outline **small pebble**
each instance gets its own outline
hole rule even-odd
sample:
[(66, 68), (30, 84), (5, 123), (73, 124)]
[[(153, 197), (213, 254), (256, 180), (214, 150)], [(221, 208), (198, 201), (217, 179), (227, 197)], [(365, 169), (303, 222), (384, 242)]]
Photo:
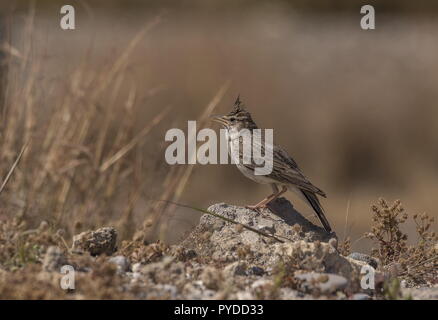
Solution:
[(361, 293), (357, 293), (352, 296), (352, 300), (369, 300), (372, 298), (367, 294)]
[(130, 267), (130, 264), (127, 258), (121, 255), (117, 256), (115, 256), (110, 258), (108, 261), (111, 263), (115, 264), (117, 267), (118, 271), (122, 272), (126, 272), (129, 271)]

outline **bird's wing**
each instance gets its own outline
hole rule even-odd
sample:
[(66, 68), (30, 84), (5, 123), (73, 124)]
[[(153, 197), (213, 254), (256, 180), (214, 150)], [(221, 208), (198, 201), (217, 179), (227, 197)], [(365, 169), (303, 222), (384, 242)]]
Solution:
[(274, 145), (273, 149), (274, 153), (274, 163), (273, 170), (272, 174), (278, 175), (280, 180), (282, 178), (291, 183), (296, 185), (302, 189), (318, 194), (326, 198), (326, 194), (320, 189), (312, 184), (304, 175), (301, 171), (296, 162), (279, 146)]
[[(260, 145), (260, 140), (255, 139), (253, 142), (255, 147), (260, 147), (263, 156), (265, 153), (266, 149), (273, 151), (273, 165), (272, 172), (266, 176), (286, 184), (292, 184), (301, 189), (315, 193), (326, 198), (326, 195), (323, 191), (312, 184), (303, 174), (294, 160), (280, 146), (267, 144), (265, 145), (263, 138)], [(262, 165), (258, 165), (253, 161), (249, 164), (243, 164), (249, 169), (253, 170), (257, 167), (263, 166)]]

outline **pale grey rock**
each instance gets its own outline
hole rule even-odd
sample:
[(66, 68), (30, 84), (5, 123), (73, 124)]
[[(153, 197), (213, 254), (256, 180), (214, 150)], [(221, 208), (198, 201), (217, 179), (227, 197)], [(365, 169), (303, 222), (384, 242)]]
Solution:
[[(225, 221), (211, 215), (206, 214), (201, 217), (199, 224), (180, 245), (195, 250), (199, 256), (210, 256), (214, 262), (225, 265), (223, 274), (226, 279), (245, 275), (251, 277), (256, 275), (263, 280), (270, 279), (282, 263), (294, 260), (293, 264), (298, 265), (304, 270), (310, 270), (332, 274), (328, 286), (321, 285), (322, 290), (328, 294), (339, 289), (348, 287), (350, 291), (357, 292), (359, 286), (357, 277), (363, 262), (341, 256), (333, 243), (337, 239), (334, 233), (329, 234), (322, 228), (314, 225), (299, 214), (286, 199), (280, 198), (269, 208), (258, 212), (241, 207), (221, 203), (212, 206), (207, 210), (265, 233), (274, 235), (277, 240)], [(208, 237), (202, 236), (208, 233)], [(255, 264), (258, 268), (252, 268)]]
[(132, 282), (135, 283), (139, 281), (140, 279), (141, 281), (142, 275), (140, 272), (133, 272), (132, 275)]
[(352, 296), (352, 300), (371, 300), (371, 298), (368, 294), (362, 293), (357, 293)]
[(330, 273), (338, 274), (348, 278), (350, 278), (356, 270), (346, 258), (340, 255), (332, 246), (327, 243), (321, 242), (310, 242), (299, 240), (298, 241), (279, 244), (274, 244), (272, 247), (274, 259), (274, 265), (278, 264), (278, 260), (284, 260), (295, 256), (299, 254), (299, 258), (297, 262), (302, 264), (302, 267), (308, 270), (313, 270), (324, 269), (325, 272)]
[(373, 257), (369, 256), (369, 255), (357, 252), (354, 252), (350, 254), (349, 253), (348, 257), (355, 260), (364, 262), (368, 264), (374, 268), (377, 269), (378, 265), (378, 260)]
[(140, 263), (136, 263), (132, 265), (132, 272), (137, 273), (139, 273), (141, 270), (142, 264)]
[(125, 257), (121, 255), (113, 257), (111, 257), (108, 261), (116, 265), (119, 272), (128, 272), (130, 269), (130, 264), (129, 260)]
[(257, 229), (263, 232), (270, 234), (274, 234), (275, 232), (275, 222), (269, 219), (260, 218), (257, 225)]
[[(210, 256), (213, 260), (224, 263), (240, 260), (238, 252), (245, 248), (249, 251), (251, 255), (256, 257), (258, 266), (266, 270), (279, 262), (278, 258), (274, 253), (277, 247), (283, 244), (289, 244), (299, 241), (310, 242), (319, 241), (326, 244), (331, 238), (335, 237), (334, 233), (329, 234), (322, 228), (313, 224), (296, 211), (290, 203), (283, 198), (278, 198), (271, 206), (258, 212), (242, 207), (230, 205), (223, 203), (212, 205), (207, 209), (210, 211), (237, 222), (251, 227), (262, 232), (276, 236), (277, 240), (244, 228), (238, 228), (234, 224), (208, 214), (202, 216), (198, 225), (180, 245), (195, 250), (199, 256)], [(209, 233), (209, 238), (203, 237), (204, 233)], [(329, 265), (333, 265), (334, 260)]]
[(309, 273), (304, 273), (295, 275), (295, 277), (303, 282), (302, 284), (303, 288), (310, 291), (316, 289), (325, 294), (331, 294), (346, 288), (348, 284), (348, 280), (344, 277), (335, 274), (325, 273), (316, 273), (313, 272)]

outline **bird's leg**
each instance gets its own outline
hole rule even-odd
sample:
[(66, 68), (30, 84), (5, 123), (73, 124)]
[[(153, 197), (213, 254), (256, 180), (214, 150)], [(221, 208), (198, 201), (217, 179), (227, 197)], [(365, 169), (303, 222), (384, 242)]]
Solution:
[(273, 201), (279, 197), (287, 191), (287, 187), (285, 186), (283, 186), (281, 191), (279, 192), (266, 203), (265, 206), (269, 204), (269, 203)]
[(254, 210), (258, 210), (258, 209), (266, 207), (267, 204), (277, 197), (278, 197), (278, 194), (280, 194), (285, 191), (279, 191), (279, 190), (276, 184), (271, 184), (272, 190), (273, 188), (273, 193), (255, 205), (249, 205), (245, 206), (246, 208)]

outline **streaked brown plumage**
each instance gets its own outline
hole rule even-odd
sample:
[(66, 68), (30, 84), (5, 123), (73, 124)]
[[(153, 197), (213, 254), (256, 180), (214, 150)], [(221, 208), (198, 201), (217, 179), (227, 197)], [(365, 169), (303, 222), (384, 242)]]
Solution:
[[(254, 206), (246, 206), (249, 208), (258, 210), (277, 198), (288, 190), (296, 192), (306, 203), (312, 207), (327, 232), (331, 232), (331, 228), (329, 223), (325, 216), (323, 209), (318, 198), (318, 195), (326, 198), (326, 194), (320, 189), (312, 184), (303, 174), (294, 160), (290, 157), (286, 151), (279, 146), (274, 144), (271, 146), (273, 153), (273, 165), (272, 172), (263, 176), (258, 176), (253, 173), (259, 162), (252, 159), (248, 164), (243, 161), (243, 153), (242, 140), (238, 133), (245, 129), (251, 130), (258, 129), (256, 124), (253, 120), (250, 113), (244, 108), (242, 103), (238, 97), (231, 112), (227, 115), (214, 117), (215, 121), (220, 123), (227, 130), (227, 134), (229, 145), (229, 151), (231, 156), (236, 158), (236, 164), (239, 170), (247, 177), (259, 183), (271, 185), (274, 193), (267, 197)], [(260, 147), (263, 155), (265, 153), (265, 142), (261, 134), (262, 139)], [(280, 191), (278, 186), (282, 186)]]

